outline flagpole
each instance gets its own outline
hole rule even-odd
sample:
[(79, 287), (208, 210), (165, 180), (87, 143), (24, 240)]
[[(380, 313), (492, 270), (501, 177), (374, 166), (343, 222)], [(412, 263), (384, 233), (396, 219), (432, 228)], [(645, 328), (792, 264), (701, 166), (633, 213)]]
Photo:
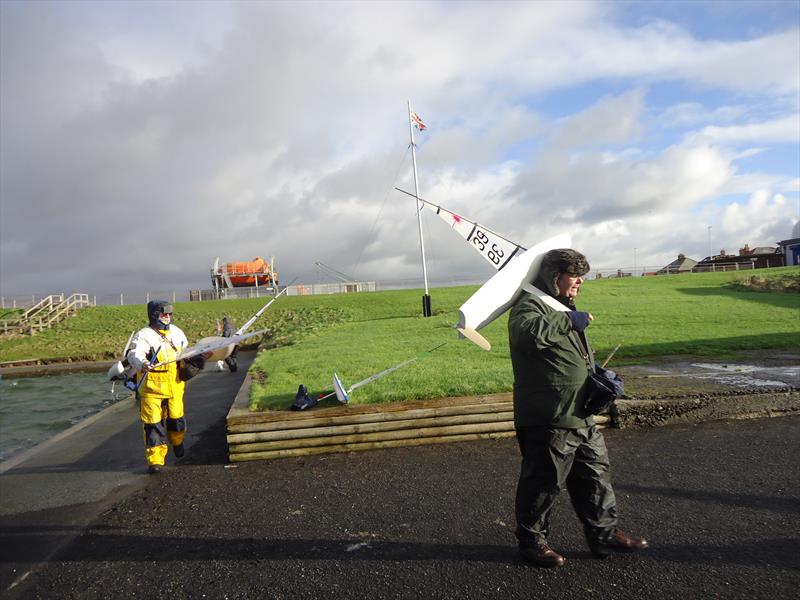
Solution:
[(415, 150), (416, 146), (413, 133), (412, 114), (410, 99), (408, 101), (408, 119), (409, 125), (411, 146), (414, 180), (420, 244), (425, 294), (422, 299), (423, 305), (423, 317), (430, 317), (432, 313), (431, 308), (431, 303), (428, 286), (427, 273), (421, 215), (423, 206), (421, 205), (419, 200), (420, 196), (419, 191), (416, 155)]

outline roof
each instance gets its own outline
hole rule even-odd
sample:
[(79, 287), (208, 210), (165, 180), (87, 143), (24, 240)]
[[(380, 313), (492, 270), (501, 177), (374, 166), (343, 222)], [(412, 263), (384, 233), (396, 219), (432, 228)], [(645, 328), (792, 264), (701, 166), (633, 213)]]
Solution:
[(696, 260), (689, 258), (681, 254), (679, 257), (658, 271), (659, 273), (666, 272), (668, 269), (670, 272), (686, 270), (691, 270), (693, 266), (697, 264)]

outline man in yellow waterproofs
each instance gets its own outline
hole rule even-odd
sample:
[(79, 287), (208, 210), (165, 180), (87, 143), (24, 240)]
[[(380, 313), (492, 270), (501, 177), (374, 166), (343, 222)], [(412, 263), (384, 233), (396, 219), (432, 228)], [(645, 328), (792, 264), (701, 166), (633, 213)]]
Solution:
[[(184, 457), (184, 440), (187, 429), (183, 401), (186, 371), (176, 359), (182, 350), (188, 346), (188, 341), (183, 331), (172, 323), (173, 306), (165, 301), (154, 300), (147, 303), (149, 324), (134, 335), (127, 355), (128, 361), (136, 372), (137, 396), (140, 408), (140, 418), (143, 424), (145, 454), (151, 475), (159, 473), (164, 465), (168, 452), (167, 441), (171, 444), (177, 458)], [(197, 367), (202, 368), (203, 359), (201, 355), (195, 362)]]

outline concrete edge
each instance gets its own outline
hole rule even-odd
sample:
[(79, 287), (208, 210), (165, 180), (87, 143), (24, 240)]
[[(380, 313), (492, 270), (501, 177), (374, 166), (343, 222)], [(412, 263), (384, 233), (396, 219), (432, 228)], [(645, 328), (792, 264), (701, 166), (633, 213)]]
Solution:
[(243, 416), (252, 414), (249, 408), (250, 391), (252, 384), (252, 377), (249, 371), (248, 371), (236, 395), (226, 418), (226, 423), (233, 417)]
[(79, 422), (67, 429), (58, 433), (53, 436), (34, 446), (18, 453), (0, 464), (0, 474), (1, 474), (36, 456), (36, 455), (78, 432), (99, 420), (107, 416), (125, 409), (129, 409), (134, 408), (136, 403), (132, 394), (130, 397), (119, 401), (83, 419)]

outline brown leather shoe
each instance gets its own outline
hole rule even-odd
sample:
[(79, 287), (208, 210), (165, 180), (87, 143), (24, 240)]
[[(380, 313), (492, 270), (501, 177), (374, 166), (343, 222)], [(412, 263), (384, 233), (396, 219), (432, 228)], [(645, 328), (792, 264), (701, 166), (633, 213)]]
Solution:
[(603, 541), (599, 540), (590, 540), (589, 545), (592, 555), (596, 558), (604, 558), (614, 553), (630, 553), (649, 548), (649, 543), (644, 538), (634, 538), (627, 535), (619, 530), (615, 529), (608, 539)]
[(565, 562), (564, 557), (560, 555), (546, 545), (537, 545), (533, 546), (520, 546), (519, 551), (520, 556), (525, 562), (539, 567), (548, 568), (562, 566)]

